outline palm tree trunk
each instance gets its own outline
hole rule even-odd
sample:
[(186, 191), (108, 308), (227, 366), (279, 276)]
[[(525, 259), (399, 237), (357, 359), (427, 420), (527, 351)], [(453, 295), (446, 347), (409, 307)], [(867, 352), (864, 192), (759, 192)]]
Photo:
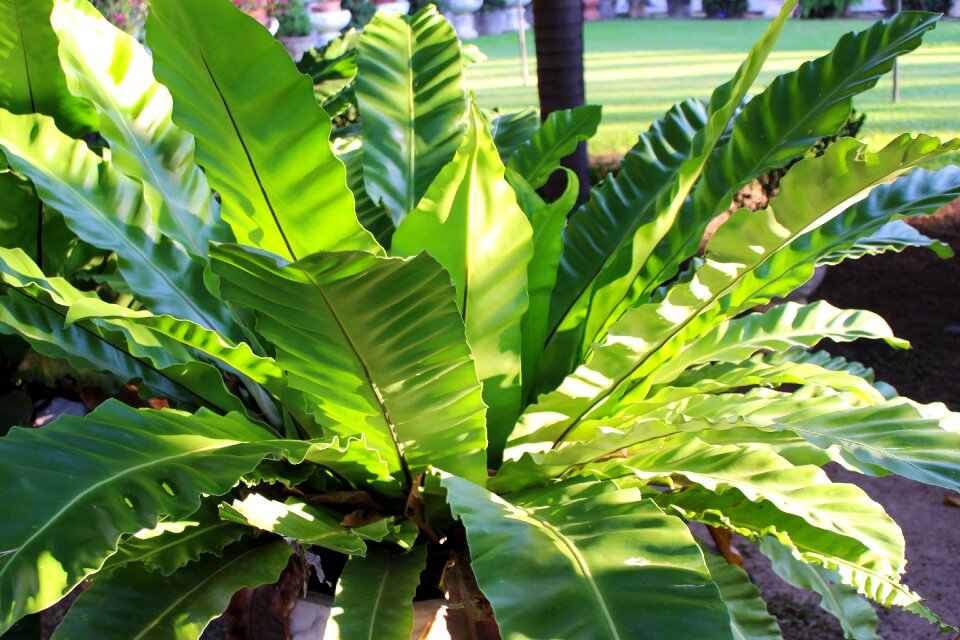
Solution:
[[(583, 65), (583, 9), (581, 0), (533, 0), (535, 46), (537, 54), (538, 88), (542, 120), (554, 111), (585, 105), (585, 95)], [(573, 154), (565, 159), (563, 164), (573, 170), (580, 180), (581, 201), (585, 199), (590, 187), (589, 166), (586, 144), (582, 142)], [(559, 185), (552, 181), (547, 186), (548, 195), (556, 197), (563, 188), (562, 178)]]

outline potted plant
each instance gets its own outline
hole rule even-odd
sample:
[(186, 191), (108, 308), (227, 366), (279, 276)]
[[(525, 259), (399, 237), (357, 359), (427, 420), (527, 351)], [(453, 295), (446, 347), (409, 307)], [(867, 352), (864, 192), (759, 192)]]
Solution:
[(315, 34), (314, 27), (304, 0), (289, 0), (283, 8), (278, 17), (279, 25), (277, 36), (295, 61), (299, 61), (306, 51), (310, 50), (315, 45)]
[(599, 10), (600, 0), (583, 0), (583, 14), (584, 20), (591, 21), (601, 19), (602, 15)]
[[(788, 163), (845, 122), (855, 95), (872, 88), (897, 56), (914, 50), (937, 18), (908, 12), (849, 37), (827, 55), (784, 75), (744, 103), (793, 6), (789, 2), (735, 74), (708, 101), (681, 101), (642, 134), (621, 169), (578, 207), (576, 178), (556, 202), (536, 193), (575, 146), (597, 132), (599, 107), (552, 113), (539, 129), (501, 127), (466, 95), (460, 39), (431, 6), (412, 16), (377, 15), (346, 55), (327, 62), (349, 78), (362, 117), (361, 144), (333, 153), (330, 121), (308, 80), (269, 36), (224, 0), (151, 0), (146, 37), (153, 56), (80, 0), (60, 0), (50, 16), (32, 16), (11, 44), (20, 52), (49, 36), (53, 63), (22, 72), (56, 77), (71, 90), (49, 115), (30, 112), (26, 81), (16, 96), (26, 114), (0, 109), (0, 150), (11, 171), (34, 187), (36, 200), (20, 213), (32, 217), (40, 200), (53, 204), (73, 235), (119, 258), (116, 275), (102, 284), (137, 298), (135, 309), (75, 287), (51, 264), (45, 273), (22, 246), (0, 248), (0, 329), (79, 369), (106, 372), (155, 402), (148, 409), (107, 401), (86, 417), (63, 417), (40, 429), (14, 428), (0, 439), (0, 491), (5, 497), (0, 539), (0, 633), (87, 583), (57, 632), (64, 638), (196, 638), (236, 593), (285, 580), (300, 593), (305, 572), (319, 567), (337, 585), (331, 621), (342, 637), (403, 638), (413, 626), (413, 600), (421, 581), (508, 638), (776, 637), (780, 631), (745, 573), (691, 535), (691, 521), (747, 536), (788, 576), (804, 571), (814, 589), (841, 582), (886, 606), (900, 606), (946, 628), (902, 582), (903, 534), (882, 508), (854, 485), (831, 481), (819, 467), (834, 462), (873, 476), (893, 473), (952, 490), (960, 489), (960, 442), (955, 413), (900, 397), (862, 365), (811, 350), (822, 340), (878, 339), (904, 348), (879, 316), (820, 304), (764, 306), (801, 285), (820, 264), (931, 243), (899, 219), (936, 211), (960, 190), (960, 170), (909, 171), (960, 149), (960, 142), (903, 134), (876, 151), (849, 137), (792, 166), (766, 210), (735, 212), (695, 257), (706, 226), (754, 176)], [(98, 129), (115, 153), (102, 157), (78, 137)]]
[(484, 5), (484, 0), (444, 0), (444, 6), (450, 15), (450, 20), (459, 38), (464, 41), (475, 39), (478, 35), (476, 24), (476, 12)]
[(373, 4), (376, 10), (395, 14), (406, 15), (410, 9), (410, 2), (407, 0), (373, 0)]
[(310, 20), (316, 31), (319, 45), (324, 45), (332, 40), (351, 23), (352, 14), (349, 10), (341, 8), (341, 0), (315, 0), (310, 4), (309, 11)]
[(533, 0), (522, 0), (520, 8), (515, 0), (505, 0), (505, 31), (515, 32), (520, 30), (530, 28), (526, 20), (526, 9)]

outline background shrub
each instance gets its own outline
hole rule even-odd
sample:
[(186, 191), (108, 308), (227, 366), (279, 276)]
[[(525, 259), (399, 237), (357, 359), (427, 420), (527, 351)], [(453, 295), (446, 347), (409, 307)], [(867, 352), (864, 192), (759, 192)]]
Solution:
[(747, 6), (746, 0), (704, 0), (703, 5), (703, 9), (708, 18), (723, 18), (740, 17), (746, 12)]

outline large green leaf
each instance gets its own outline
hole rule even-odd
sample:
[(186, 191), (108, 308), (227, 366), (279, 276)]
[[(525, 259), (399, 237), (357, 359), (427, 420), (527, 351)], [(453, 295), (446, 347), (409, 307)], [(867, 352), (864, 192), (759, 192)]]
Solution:
[(483, 387), (483, 398), (489, 408), (488, 425), (491, 457), (495, 464), (521, 407), (521, 359), (522, 319), (528, 307), (528, 265), (533, 255), (532, 229), (529, 221), (518, 205), (516, 195), (504, 178), (505, 170), (477, 107), (472, 107), (466, 136), (453, 161), (443, 169), (416, 209), (407, 216), (394, 235), (392, 250), (396, 255), (413, 255), (425, 250), (442, 265), (450, 275), (456, 288), (457, 302), (466, 327), (466, 334)]
[[(318, 102), (327, 106), (329, 101), (342, 94), (353, 82), (357, 72), (356, 52), (355, 48), (359, 33), (351, 28), (330, 42), (320, 51), (313, 49), (305, 53), (297, 65), (299, 71), (312, 78), (314, 86), (314, 94)], [(335, 112), (328, 111), (332, 117)]]
[(176, 353), (184, 347), (219, 361), (233, 373), (244, 376), (261, 385), (277, 397), (282, 399), (286, 385), (283, 372), (271, 358), (254, 353), (246, 342), (235, 343), (214, 331), (205, 328), (195, 323), (165, 315), (155, 315), (146, 310), (135, 310), (105, 302), (94, 296), (87, 296), (70, 304), (66, 319), (68, 324), (91, 319), (101, 326), (126, 333), (134, 343), (145, 345), (154, 344), (169, 353)]
[(644, 298), (658, 286), (675, 275), (679, 266), (697, 250), (709, 222), (728, 207), (731, 199), (742, 186), (773, 168), (781, 167), (803, 154), (822, 137), (835, 135), (850, 115), (853, 96), (872, 88), (880, 77), (892, 68), (894, 59), (918, 47), (923, 34), (936, 25), (934, 14), (908, 13), (896, 15), (889, 23), (879, 21), (866, 31), (844, 35), (831, 53), (777, 78), (764, 92), (749, 101), (734, 121), (729, 141), (716, 149), (704, 169), (704, 174), (678, 216), (674, 225), (647, 260), (637, 278), (637, 284), (610, 314), (610, 321), (594, 323), (595, 330), (586, 336), (585, 345), (603, 338), (602, 332), (633, 303)]
[(489, 599), (504, 638), (554, 638), (594, 640), (602, 638), (732, 638), (727, 611), (705, 567), (703, 557), (685, 525), (678, 519), (667, 515), (634, 489), (619, 490), (611, 484), (594, 485), (582, 493), (582, 487), (559, 485), (526, 495), (522, 503), (511, 503), (467, 481), (441, 472), (441, 483), (447, 490), (452, 512), (463, 520), (471, 550), (472, 566), (481, 590)]
[(233, 413), (224, 418), (205, 411), (192, 415), (173, 411), (135, 410), (110, 401), (85, 418), (63, 417), (41, 430), (14, 429), (0, 441), (0, 489), (11, 498), (5, 502), (0, 537), (0, 633), (19, 618), (52, 605), (104, 562), (115, 550), (121, 535), (155, 527), (160, 517), (182, 518), (198, 510), (201, 494), (218, 495), (227, 492), (243, 474), (253, 469), (265, 456), (280, 454), (272, 432)]
[(197, 158), (213, 188), (220, 193), (223, 201), (222, 213), (239, 242), (293, 260), (323, 250), (350, 250), (383, 251), (355, 217), (353, 196), (347, 188), (344, 168), (329, 146), (330, 120), (314, 99), (310, 80), (299, 73), (283, 47), (257, 22), (237, 9), (229, 0), (149, 0), (148, 43), (154, 55), (154, 70), (159, 81), (168, 87), (174, 99), (173, 120), (196, 138)]
[(663, 398), (665, 404), (672, 402), (671, 392), (678, 392), (678, 399), (683, 398), (687, 392), (700, 393), (716, 393), (754, 386), (777, 387), (784, 385), (817, 385), (828, 388), (855, 392), (869, 404), (883, 403), (884, 397), (864, 378), (842, 371), (834, 371), (811, 363), (771, 362), (770, 354), (762, 353), (740, 362), (716, 364), (699, 367), (682, 375), (676, 382), (676, 386), (659, 388), (640, 404), (649, 405)]
[(777, 305), (762, 313), (752, 313), (721, 323), (692, 342), (652, 374), (649, 385), (673, 381), (683, 370), (700, 363), (738, 363), (759, 350), (784, 351), (793, 347), (812, 347), (825, 338), (841, 343), (861, 339), (881, 339), (891, 346), (905, 349), (909, 344), (894, 337), (892, 330), (880, 316), (868, 311), (837, 309), (824, 300), (807, 305), (788, 303)]
[(54, 118), (61, 130), (73, 136), (81, 136), (96, 130), (98, 126), (97, 115), (91, 105), (70, 93), (57, 56), (57, 39), (49, 22), (54, 0), (0, 0), (0, 107), (16, 114), (40, 113)]
[[(868, 151), (862, 143), (849, 138), (841, 139), (830, 147), (823, 157), (804, 161), (793, 167), (782, 182), (780, 194), (771, 201), (770, 209), (778, 220), (803, 217), (819, 207), (826, 213), (801, 235), (790, 240), (764, 264), (763, 268), (744, 274), (724, 303), (732, 311), (742, 311), (780, 296), (785, 296), (810, 278), (816, 265), (822, 258), (853, 246), (861, 238), (878, 230), (892, 218), (934, 212), (941, 201), (960, 185), (960, 173), (951, 171), (922, 174), (919, 178), (907, 177), (904, 185), (885, 183), (927, 161), (960, 148), (960, 138), (945, 142), (920, 134), (915, 139), (903, 133), (877, 152)], [(735, 243), (743, 243), (735, 237), (747, 232), (749, 214), (743, 209), (721, 227), (708, 246), (708, 251), (726, 254)], [(870, 201), (869, 196), (875, 187), (880, 193), (877, 200)], [(807, 198), (805, 202), (797, 201), (798, 197)], [(847, 194), (849, 199), (840, 201)]]
[(344, 528), (336, 518), (295, 498), (289, 498), (284, 502), (268, 499), (259, 494), (254, 493), (241, 500), (234, 500), (231, 504), (221, 504), (221, 517), (232, 522), (244, 523), (261, 530), (269, 531), (285, 537), (294, 539), (306, 545), (317, 545), (347, 554), (364, 555), (366, 547), (359, 535)]
[(812, 527), (859, 542), (866, 552), (856, 558), (849, 558), (891, 576), (900, 575), (904, 564), (904, 542), (902, 534), (894, 521), (856, 485), (832, 483), (823, 471), (814, 466), (794, 466), (770, 451), (732, 446), (707, 445), (692, 435), (685, 434), (670, 440), (649, 442), (635, 447), (627, 458), (600, 463), (596, 468), (611, 476), (624, 469), (643, 479), (679, 475), (720, 495), (735, 490), (751, 501), (767, 503), (771, 523), (776, 523), (776, 511), (796, 516)]
[(346, 169), (348, 186), (355, 196), (357, 218), (366, 229), (371, 232), (381, 245), (389, 250), (395, 229), (395, 225), (390, 213), (382, 203), (375, 202), (368, 192), (365, 183), (363, 161), (363, 147), (359, 140), (354, 139), (343, 148), (337, 151), (339, 159), (344, 162)]
[[(890, 248), (897, 249), (901, 238), (885, 238), (882, 232), (888, 229), (889, 221), (899, 218), (933, 213), (960, 197), (960, 168), (952, 165), (936, 171), (930, 171), (920, 168), (892, 183), (879, 186), (864, 200), (854, 205), (833, 225), (823, 228), (823, 238), (817, 244), (829, 243), (830, 252), (817, 257), (817, 264), (834, 264), (842, 259), (881, 251)], [(933, 249), (942, 257), (950, 257), (950, 249), (933, 245)], [(906, 240), (912, 240), (916, 236), (907, 236)], [(899, 231), (897, 235), (902, 236), (905, 231)]]
[(86, 267), (87, 262), (93, 256), (87, 251), (97, 251), (80, 242), (64, 221), (63, 216), (51, 208), (43, 205), (32, 184), (12, 171), (0, 171), (0, 247), (21, 249), (47, 273), (54, 275), (68, 275)]
[(923, 35), (936, 26), (938, 15), (930, 13), (904, 12), (886, 21), (878, 21), (865, 31), (845, 34), (828, 55), (804, 64), (795, 71), (777, 77), (765, 91), (750, 101), (736, 118), (729, 142), (717, 149), (704, 171), (704, 178), (692, 194), (704, 225), (730, 205), (729, 201), (740, 187), (771, 169), (782, 166), (802, 155), (821, 138), (836, 134), (850, 115), (853, 97), (872, 88), (883, 75), (891, 70), (897, 57), (911, 52), (920, 45)]
[(877, 467), (913, 480), (953, 490), (960, 491), (960, 433), (944, 429), (937, 418), (925, 416), (922, 411), (908, 402), (896, 401), (879, 406), (851, 408), (845, 411), (795, 419), (780, 419), (771, 426), (775, 429), (789, 430), (821, 448), (838, 447), (843, 458), (853, 466)]
[(432, 5), (409, 17), (379, 12), (365, 28), (357, 44), (358, 71), (356, 89), (359, 111), (363, 118), (364, 174), (367, 190), (375, 201), (382, 200), (397, 224), (415, 208), (441, 170), (453, 157), (460, 145), (466, 124), (466, 105), (458, 39), (452, 27)]
[(542, 187), (551, 175), (559, 166), (562, 159), (574, 152), (579, 143), (588, 139), (595, 135), (600, 123), (602, 108), (594, 105), (586, 105), (568, 110), (562, 110), (551, 112), (543, 124), (529, 140), (519, 146), (510, 157), (508, 166), (519, 174), (535, 189)]
[(565, 168), (567, 183), (563, 193), (555, 202), (546, 203), (522, 177), (508, 169), (507, 178), (517, 197), (518, 204), (529, 218), (533, 231), (533, 254), (527, 268), (529, 305), (522, 319), (522, 371), (523, 407), (527, 404), (535, 390), (537, 374), (545, 343), (548, 326), (551, 294), (556, 283), (562, 248), (561, 234), (568, 212), (572, 210), (579, 195), (579, 183), (575, 173)]
[(543, 429), (541, 440), (561, 441), (583, 420), (609, 414), (623, 395), (651, 382), (649, 375), (680, 352), (688, 344), (724, 319), (788, 292), (806, 280), (796, 275), (796, 266), (830, 248), (811, 241), (811, 234), (863, 198), (876, 186), (908, 170), (914, 166), (960, 146), (960, 140), (943, 145), (936, 139), (921, 135), (914, 139), (904, 134), (876, 153), (867, 152), (863, 144), (848, 138), (833, 144), (824, 156), (799, 163), (784, 177), (780, 193), (763, 212), (738, 211), (718, 230), (708, 246), (707, 259), (690, 278), (670, 287), (663, 300), (633, 307), (611, 329), (607, 341), (596, 349), (588, 365), (583, 365), (556, 390), (526, 410), (518, 436)]
[(552, 295), (545, 360), (541, 390), (554, 387), (566, 373), (570, 372), (578, 360), (585, 329), (586, 305), (579, 300), (590, 295), (593, 280), (602, 269), (604, 264), (623, 242), (628, 242), (633, 229), (653, 216), (658, 194), (674, 180), (684, 161), (690, 155), (695, 135), (705, 126), (708, 116), (705, 105), (700, 101), (688, 100), (673, 107), (640, 136), (640, 141), (624, 156), (619, 174), (608, 178), (591, 192), (591, 200), (573, 214), (563, 232), (563, 248), (556, 286)]
[(347, 436), (365, 434), (368, 443), (387, 461), (391, 471), (410, 488), (414, 476), (432, 464), (445, 464), (479, 483), (486, 476), (484, 410), (479, 387), (447, 274), (427, 255), (408, 260), (379, 258), (363, 252), (321, 253), (282, 268), (273, 259), (235, 247), (215, 248), (212, 268), (223, 280), (221, 287), (224, 297), (256, 310), (259, 329), (277, 348), (277, 364), (288, 373), (289, 386), (304, 392), (325, 433)]
[(760, 543), (760, 550), (771, 559), (773, 570), (787, 582), (796, 587), (813, 591), (820, 596), (820, 606), (837, 618), (843, 628), (845, 636), (852, 640), (880, 640), (877, 630), (878, 619), (873, 609), (854, 589), (844, 584), (838, 572), (817, 565), (805, 563), (794, 558), (789, 548), (769, 537), (764, 537)]
[(223, 331), (234, 325), (226, 307), (209, 293), (204, 283), (203, 265), (158, 232), (150, 216), (140, 183), (121, 174), (107, 161), (97, 157), (83, 142), (72, 139), (59, 132), (50, 118), (35, 115), (17, 116), (0, 110), (0, 146), (10, 163), (18, 172), (32, 180), (41, 198), (63, 214), (69, 227), (84, 240), (97, 247), (117, 252), (121, 274), (139, 299), (155, 311), (192, 320), (207, 327)]
[[(653, 154), (655, 161), (651, 180), (638, 178), (633, 172), (621, 173), (572, 217), (564, 238), (564, 258), (554, 298), (549, 338), (562, 353), (571, 348), (577, 359), (616, 318), (612, 315), (633, 287), (636, 277), (665, 234), (669, 232), (691, 190), (700, 177), (713, 150), (720, 142), (731, 120), (756, 78), (796, 3), (788, 0), (762, 37), (754, 46), (732, 79), (715, 90), (706, 113), (699, 112), (701, 126), (688, 126), (688, 113), (700, 111), (699, 105), (688, 104), (668, 113), (666, 124), (680, 130), (678, 148), (661, 139), (639, 141), (640, 150), (650, 143), (662, 148)], [(669, 167), (664, 171), (658, 166), (662, 157), (672, 157)], [(650, 170), (649, 163), (641, 161), (637, 169), (645, 172)], [(562, 371), (571, 371), (567, 362)], [(646, 188), (637, 188), (637, 182)]]
[(287, 564), (292, 551), (284, 541), (276, 540), (265, 544), (242, 543), (229, 547), (222, 557), (206, 556), (165, 578), (149, 573), (140, 566), (134, 565), (95, 579), (92, 585), (73, 605), (53, 637), (70, 639), (86, 637), (139, 639), (148, 638), (166, 638), (178, 640), (196, 640), (210, 621), (226, 609), (233, 594), (243, 588), (252, 588), (275, 582)]
[(74, 368), (110, 372), (125, 383), (141, 383), (158, 396), (205, 405), (225, 411), (230, 410), (244, 411), (238, 398), (225, 388), (221, 372), (210, 365), (200, 362), (188, 351), (178, 345), (157, 345), (157, 341), (129, 324), (117, 322), (112, 328), (94, 320), (68, 324), (68, 316), (73, 306), (86, 303), (101, 304), (95, 294), (80, 292), (62, 278), (46, 278), (32, 261), (20, 250), (0, 249), (0, 284), (8, 293), (0, 299), (0, 332), (21, 335), (39, 352), (50, 357), (66, 359)]
[(541, 123), (538, 111), (534, 108), (530, 107), (517, 112), (503, 113), (496, 111), (491, 112), (484, 110), (484, 116), (502, 160), (506, 163), (517, 147), (529, 140), (539, 128)]
[(60, 56), (71, 90), (92, 102), (100, 115), (101, 134), (110, 142), (112, 165), (125, 174), (142, 182), (146, 199), (158, 228), (166, 235), (180, 243), (194, 256), (206, 258), (209, 240), (229, 241), (233, 238), (228, 227), (219, 221), (219, 212), (204, 174), (194, 163), (194, 138), (174, 125), (171, 118), (173, 103), (169, 91), (155, 81), (152, 70), (152, 58), (136, 40), (108, 22), (85, 0), (57, 0), (52, 15), (52, 23), (60, 42)]
[(199, 510), (188, 517), (177, 521), (163, 521), (153, 529), (139, 531), (121, 542), (116, 553), (108, 558), (100, 572), (109, 572), (121, 567), (138, 564), (148, 571), (157, 572), (167, 577), (184, 566), (196, 561), (206, 554), (222, 555), (224, 548), (237, 541), (246, 534), (252, 533), (249, 527), (233, 522), (220, 520), (218, 507), (211, 501), (203, 504)]
[(751, 581), (750, 576), (742, 569), (729, 563), (721, 557), (710, 554), (705, 554), (706, 561), (711, 577), (718, 587), (722, 598), (730, 614), (733, 635), (736, 640), (781, 640), (782, 636), (776, 618), (769, 614), (759, 591)]
[(1, 171), (0, 176), (0, 246), (7, 248), (21, 248), (35, 261), (42, 262), (43, 205), (30, 182), (11, 171)]
[(338, 583), (336, 597), (324, 638), (332, 640), (343, 638), (354, 640), (409, 640), (415, 618), (412, 603), (425, 564), (426, 547), (420, 547), (408, 553), (399, 554), (377, 547), (371, 547), (366, 557), (352, 557), (347, 563)]
[(866, 256), (878, 255), (889, 251), (901, 252), (908, 248), (917, 247), (925, 247), (930, 249), (941, 258), (947, 259), (954, 255), (953, 250), (946, 244), (938, 240), (923, 235), (907, 222), (902, 220), (895, 220), (886, 224), (871, 235), (859, 239), (849, 247), (828, 255), (818, 260), (818, 266), (836, 264), (845, 259), (854, 259)]

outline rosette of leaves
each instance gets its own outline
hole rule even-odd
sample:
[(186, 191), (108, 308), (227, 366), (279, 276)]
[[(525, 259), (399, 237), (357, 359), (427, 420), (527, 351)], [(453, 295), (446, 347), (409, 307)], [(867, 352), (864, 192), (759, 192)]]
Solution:
[[(278, 42), (228, 0), (151, 0), (147, 36), (153, 58), (82, 0), (0, 2), (3, 29), (0, 140), (4, 162), (33, 195), (20, 220), (42, 230), (41, 201), (83, 242), (117, 257), (117, 285), (137, 298), (137, 307), (117, 306), (36, 264), (33, 239), (0, 250), (0, 329), (80, 369), (106, 372), (170, 408), (138, 410), (110, 400), (86, 417), (63, 417), (41, 429), (12, 428), (1, 440), (0, 631), (90, 582), (65, 619), (58, 637), (197, 637), (235, 591), (275, 581), (293, 554), (318, 548), (347, 555), (329, 633), (345, 637), (406, 638), (427, 544), (443, 551), (465, 537), (476, 580), (505, 638), (770, 638), (780, 634), (745, 575), (698, 546), (687, 525), (696, 520), (761, 541), (787, 579), (807, 586), (832, 581), (887, 606), (900, 606), (942, 624), (901, 581), (905, 545), (898, 526), (858, 487), (831, 482), (819, 467), (831, 461), (869, 475), (896, 474), (950, 489), (960, 488), (960, 438), (953, 413), (899, 397), (862, 365), (810, 350), (821, 340), (879, 339), (903, 348), (882, 319), (868, 312), (839, 310), (824, 303), (764, 307), (805, 282), (816, 266), (914, 245), (950, 251), (906, 226), (901, 218), (930, 213), (960, 195), (960, 168), (925, 171), (917, 166), (960, 145), (906, 134), (875, 151), (848, 137), (793, 166), (766, 210), (738, 212), (712, 237), (704, 259), (693, 259), (705, 228), (745, 183), (792, 160), (847, 121), (853, 96), (869, 88), (936, 23), (933, 15), (909, 13), (843, 37), (831, 53), (782, 76), (740, 108), (794, 6), (789, 1), (736, 73), (705, 102), (683, 101), (641, 135), (616, 177), (607, 180), (577, 209), (575, 179), (558, 201), (544, 201), (536, 192), (576, 145), (596, 132), (599, 108), (560, 112), (538, 127), (524, 114), (482, 113), (465, 92), (460, 42), (435, 9), (374, 19), (357, 41), (355, 91), (363, 122), (359, 139), (333, 153), (329, 117)], [(98, 130), (111, 149), (101, 157), (75, 136)], [(860, 618), (847, 627), (867, 636)]]

